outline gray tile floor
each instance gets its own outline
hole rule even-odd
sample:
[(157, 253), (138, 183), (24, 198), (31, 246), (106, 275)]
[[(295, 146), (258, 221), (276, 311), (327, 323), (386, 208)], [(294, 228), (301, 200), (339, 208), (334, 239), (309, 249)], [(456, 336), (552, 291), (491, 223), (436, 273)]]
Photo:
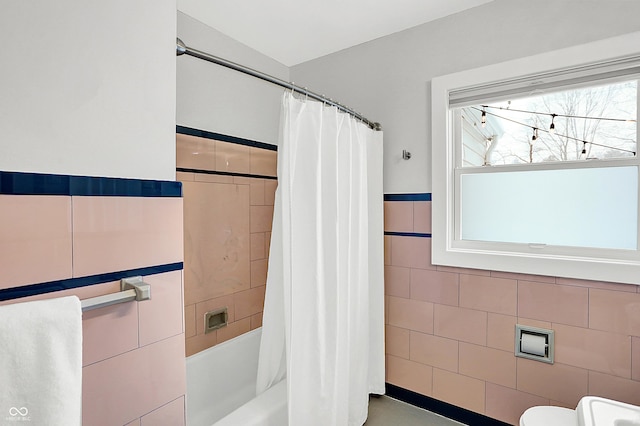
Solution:
[(369, 406), (369, 416), (364, 426), (459, 426), (463, 424), (406, 403), (384, 396), (377, 397), (371, 396)]

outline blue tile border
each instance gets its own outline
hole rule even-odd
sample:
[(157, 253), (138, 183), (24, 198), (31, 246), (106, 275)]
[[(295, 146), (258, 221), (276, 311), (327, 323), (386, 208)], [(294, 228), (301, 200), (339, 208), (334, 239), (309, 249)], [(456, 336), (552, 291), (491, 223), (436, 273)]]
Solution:
[(114, 281), (133, 276), (145, 276), (158, 274), (168, 272), (183, 270), (183, 262), (174, 263), (121, 271), (94, 275), (90, 276), (66, 279), (42, 283), (27, 285), (0, 290), (0, 301), (10, 300), (58, 291), (88, 286)]
[(182, 197), (182, 186), (181, 182), (118, 178), (95, 177), (33, 173), (0, 171), (0, 194), (9, 195), (53, 195), (76, 196), (109, 196), (132, 197)]
[(232, 172), (216, 171), (196, 169), (182, 168), (176, 168), (176, 172), (195, 173), (206, 174), (227, 176), (236, 177), (240, 177), (255, 178), (264, 179), (277, 180), (277, 176), (261, 175), (251, 174)]
[(469, 425), (498, 426), (508, 426), (508, 424), (496, 419), (453, 405), (388, 383), (386, 383), (386, 395), (390, 397), (441, 415), (450, 419)]
[(215, 140), (237, 144), (259, 148), (273, 151), (277, 151), (277, 145), (274, 145), (266, 143), (218, 133), (177, 125), (176, 128), (176, 133), (181, 134), (200, 137)]
[(404, 232), (400, 232), (386, 231), (385, 230), (384, 235), (393, 236), (399, 236), (414, 237), (427, 238), (431, 238), (433, 234), (427, 233), (422, 233)]
[(384, 201), (432, 201), (431, 193), (405, 193), (403, 194), (384, 194)]

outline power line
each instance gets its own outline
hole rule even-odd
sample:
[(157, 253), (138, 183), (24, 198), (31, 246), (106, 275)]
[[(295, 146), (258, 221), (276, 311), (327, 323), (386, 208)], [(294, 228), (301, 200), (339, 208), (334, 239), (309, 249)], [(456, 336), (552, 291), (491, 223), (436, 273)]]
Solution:
[(546, 115), (552, 117), (552, 119), (556, 117), (561, 117), (582, 119), (599, 120), (611, 121), (624, 122), (637, 122), (633, 119), (611, 118), (605, 117), (583, 116), (551, 113), (523, 110), (517, 109), (513, 109), (509, 107), (505, 107), (485, 105), (481, 105), (482, 108), (490, 108), (510, 111), (540, 115)]
[[(524, 123), (502, 116), (498, 115), (494, 113), (483, 110), (477, 107), (470, 107), (480, 112), (484, 118), (487, 114), (495, 117), (501, 119), (526, 127), (531, 128), (533, 132), (533, 136), (532, 140), (535, 141), (538, 137), (538, 130), (550, 134), (554, 134), (559, 137), (568, 139), (583, 143), (584, 145), (589, 144), (606, 148), (630, 153), (636, 156), (636, 151), (633, 151), (621, 148), (600, 144), (590, 141), (588, 141), (567, 135), (559, 135), (554, 132), (537, 127)], [(484, 105), (481, 107), (486, 108)], [(584, 147), (583, 152), (584, 154)]]

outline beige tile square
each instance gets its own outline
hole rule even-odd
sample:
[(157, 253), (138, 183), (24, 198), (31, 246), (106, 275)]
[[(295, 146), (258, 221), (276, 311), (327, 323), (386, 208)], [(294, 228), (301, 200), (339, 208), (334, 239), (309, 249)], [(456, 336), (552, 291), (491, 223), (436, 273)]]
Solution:
[(411, 269), (411, 298), (441, 304), (457, 306), (459, 293), (459, 274), (431, 270)]
[(250, 235), (250, 258), (253, 262), (253, 260), (266, 259), (267, 257), (265, 235), (265, 233), (254, 233)]
[(266, 232), (270, 232), (271, 230), (273, 219), (273, 206), (250, 206), (250, 227), (251, 233)]
[(251, 262), (251, 287), (257, 287), (266, 285), (267, 274), (268, 262), (266, 258), (261, 260), (256, 260)]
[(73, 212), (73, 277), (80, 277), (104, 273), (179, 262), (183, 261), (183, 198), (164, 197), (90, 197), (72, 196)]
[(263, 311), (266, 286), (260, 286), (252, 289), (236, 293), (233, 296), (235, 308), (235, 320), (237, 321)]
[(626, 378), (631, 378), (631, 336), (557, 324), (553, 324), (555, 335), (555, 360), (560, 363), (597, 371)]
[(431, 233), (432, 228), (431, 221), (431, 201), (415, 201), (413, 207), (413, 231), (419, 233)]
[(180, 334), (153, 344), (84, 367), (82, 389), (83, 394), (82, 425), (119, 425), (128, 423), (132, 419), (139, 418), (162, 406), (183, 396), (186, 390), (185, 375), (185, 366), (184, 335)]
[(264, 180), (256, 178), (250, 180), (250, 205), (265, 205), (265, 193)]
[(595, 329), (636, 336), (640, 336), (640, 294), (630, 294), (627, 292), (611, 291), (591, 288), (589, 291), (589, 327)]
[(211, 171), (216, 170), (216, 164), (215, 141), (210, 139), (181, 134), (176, 134), (176, 167), (180, 168)]
[(394, 356), (388, 355), (386, 358), (386, 381), (397, 386), (428, 396), (432, 396), (432, 367)]
[(250, 147), (243, 145), (219, 141), (215, 141), (216, 148), (216, 169), (214, 170), (220, 171), (242, 173), (251, 173), (250, 166)]
[(588, 370), (559, 363), (549, 364), (522, 358), (517, 358), (517, 389), (521, 391), (542, 397), (552, 399), (569, 405), (575, 407), (582, 396), (587, 395), (588, 375)]
[(207, 349), (217, 344), (217, 330), (206, 334), (199, 334), (193, 337), (187, 338), (185, 341), (185, 356), (190, 356)]
[(385, 275), (385, 295), (394, 296), (410, 299), (410, 282), (411, 272), (410, 268), (405, 268), (386, 265), (384, 269)]
[(410, 330), (387, 325), (385, 327), (385, 353), (402, 358), (409, 359), (410, 355), (409, 349), (410, 347)]
[(263, 312), (258, 312), (260, 313), (255, 314), (250, 317), (250, 326), (251, 330), (253, 330), (262, 326), (263, 320)]
[(84, 312), (82, 316), (83, 322), (83, 367), (136, 349), (138, 345), (139, 334), (138, 325), (138, 302), (118, 304)]
[(523, 281), (518, 281), (518, 316), (523, 317), (582, 327), (588, 327), (588, 289), (579, 287)]
[(67, 278), (72, 277), (72, 236), (71, 213), (71, 197), (54, 196), (0, 195), (0, 272), (0, 289)]
[(511, 388), (516, 389), (516, 358), (513, 351), (508, 352), (491, 348), (460, 342), (459, 345), (459, 373), (468, 376)]
[(239, 336), (247, 332), (251, 331), (251, 319), (248, 317), (229, 324), (225, 327), (221, 328), (217, 330), (217, 334), (218, 344), (231, 339)]
[(213, 183), (230, 184), (234, 184), (234, 178), (235, 177), (231, 176), (212, 174), (198, 173), (194, 173), (194, 177), (193, 181), (200, 182)]
[(410, 359), (419, 363), (455, 372), (458, 372), (458, 343), (457, 341), (418, 332), (410, 332)]
[(140, 426), (185, 426), (185, 397), (183, 396), (159, 408), (144, 416), (140, 420)]
[(277, 151), (267, 150), (262, 148), (250, 147), (250, 173), (255, 175), (270, 176), (277, 176)]
[(194, 181), (195, 177), (193, 172), (176, 172), (176, 181), (184, 182), (185, 181)]
[(275, 201), (275, 195), (277, 187), (278, 182), (277, 180), (269, 179), (265, 179), (265, 205), (269, 205), (273, 206)]
[(435, 398), (480, 414), (485, 414), (485, 382), (483, 381), (436, 368), (433, 371), (433, 397)]
[(460, 277), (460, 306), (475, 309), (507, 315), (515, 316), (517, 312), (517, 290), (517, 280), (463, 274)]
[(550, 405), (549, 399), (543, 398), (516, 390), (487, 382), (486, 385), (486, 415), (509, 424), (517, 425), (521, 416), (528, 408), (536, 406), (545, 406)]
[(480, 311), (462, 308), (447, 306), (438, 304), (434, 306), (434, 334), (440, 336), (463, 341), (480, 345), (485, 345), (487, 336), (487, 313)]
[(141, 347), (175, 335), (182, 334), (183, 305), (182, 294), (182, 271), (174, 271), (166, 273), (143, 277), (144, 281), (150, 285), (152, 296), (151, 300), (138, 302), (139, 320), (139, 343)]
[(184, 202), (184, 229), (185, 251), (184, 270), (185, 304), (192, 304), (250, 288), (250, 278), (249, 188), (245, 185), (187, 182), (183, 184)]
[(196, 304), (191, 304), (184, 307), (185, 317), (185, 337), (187, 338), (195, 336), (197, 334), (196, 327)]
[(429, 238), (402, 236), (390, 236), (391, 240), (391, 253), (390, 264), (394, 266), (407, 267), (422, 269), (436, 269), (431, 263), (431, 239)]
[(402, 328), (429, 333), (433, 333), (433, 304), (426, 302), (389, 296), (387, 309), (389, 317), (389, 324)]
[(515, 344), (515, 326), (517, 323), (516, 317), (492, 313), (488, 313), (487, 340), (487, 346), (497, 349), (514, 352)]
[(413, 202), (409, 201), (384, 201), (384, 230), (394, 232), (413, 232)]

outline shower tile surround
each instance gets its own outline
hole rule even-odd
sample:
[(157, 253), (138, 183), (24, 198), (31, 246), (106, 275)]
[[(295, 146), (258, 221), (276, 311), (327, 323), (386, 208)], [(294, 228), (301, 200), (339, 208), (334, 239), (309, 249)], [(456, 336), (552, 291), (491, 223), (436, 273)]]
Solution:
[[(1, 301), (2, 305), (33, 300), (75, 295), (82, 299), (119, 292), (119, 281), (103, 282), (104, 278), (136, 269), (150, 271), (143, 279), (152, 286), (152, 297), (149, 301), (120, 304), (89, 311), (83, 314), (83, 424), (92, 425), (136, 424), (175, 425), (184, 424), (185, 382), (182, 271), (182, 202), (178, 184), (170, 182), (0, 172), (0, 293), (10, 299)], [(178, 191), (170, 196), (157, 189), (167, 185)], [(9, 295), (21, 293), (35, 295), (13, 299)], [(43, 287), (52, 291), (40, 294)], [(145, 194), (148, 188), (154, 195)]]
[[(185, 300), (186, 354), (191, 355), (261, 326), (265, 292), (271, 226), (277, 180), (268, 178), (276, 176), (276, 151), (227, 141), (179, 133), (176, 138), (178, 178), (183, 184), (184, 204), (185, 266), (184, 270)], [(228, 325), (205, 334), (204, 317), (206, 312), (224, 307), (228, 308)]]
[[(640, 405), (640, 286), (437, 266), (430, 264), (431, 229), (430, 224), (431, 201), (411, 201), (410, 197), (391, 196), (385, 204), (386, 382), (516, 426), (523, 410), (534, 405), (555, 405), (574, 408), (583, 395), (595, 395)], [(555, 330), (556, 363), (551, 365), (514, 357), (514, 327), (516, 323)]]

